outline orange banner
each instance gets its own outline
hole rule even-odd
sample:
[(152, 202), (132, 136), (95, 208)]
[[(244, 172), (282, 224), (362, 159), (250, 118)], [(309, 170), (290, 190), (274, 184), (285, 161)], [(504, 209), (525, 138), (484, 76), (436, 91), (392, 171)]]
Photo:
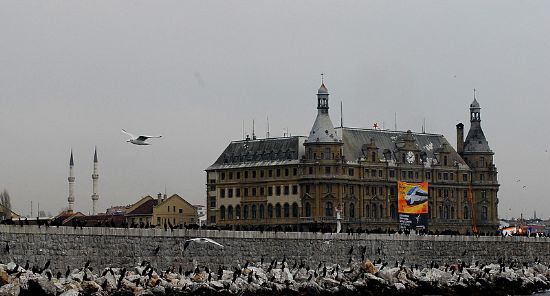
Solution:
[(428, 213), (428, 182), (416, 183), (411, 183), (398, 181), (398, 213), (415, 214), (423, 214)]

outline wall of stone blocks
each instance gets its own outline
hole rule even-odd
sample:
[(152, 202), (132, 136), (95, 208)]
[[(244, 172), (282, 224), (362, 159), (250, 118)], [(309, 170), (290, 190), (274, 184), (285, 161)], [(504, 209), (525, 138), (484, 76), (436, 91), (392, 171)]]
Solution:
[[(0, 225), (0, 262), (5, 263), (13, 261), (23, 266), (28, 259), (31, 265), (42, 266), (50, 259), (50, 269), (63, 271), (69, 266), (73, 268), (81, 268), (90, 259), (92, 268), (117, 267), (132, 267), (144, 260), (150, 261), (157, 268), (164, 270), (172, 266), (189, 269), (197, 265), (208, 266), (215, 271), (221, 264), (226, 267), (242, 265), (247, 261), (259, 262), (263, 255), (266, 263), (276, 258), (280, 262), (285, 256), (291, 266), (297, 261), (303, 261), (312, 268), (322, 263), (346, 265), (350, 257), (348, 253), (353, 245), (352, 258), (360, 261), (362, 248), (366, 247), (365, 257), (373, 261), (379, 258), (392, 264), (405, 258), (407, 264), (429, 265), (431, 261), (436, 261), (441, 265), (464, 260), (468, 263), (478, 261), (482, 263), (496, 262), (500, 258), (521, 262), (532, 262), (536, 258), (544, 262), (550, 263), (550, 238), (447, 236), (424, 236), (391, 234), (340, 234), (265, 232), (260, 232), (201, 230), (128, 229), (120, 228), (91, 228), (19, 226)], [(210, 244), (191, 243), (184, 251), (185, 240), (197, 237), (211, 238), (225, 247), (223, 248)], [(5, 248), (9, 244), (9, 253)]]

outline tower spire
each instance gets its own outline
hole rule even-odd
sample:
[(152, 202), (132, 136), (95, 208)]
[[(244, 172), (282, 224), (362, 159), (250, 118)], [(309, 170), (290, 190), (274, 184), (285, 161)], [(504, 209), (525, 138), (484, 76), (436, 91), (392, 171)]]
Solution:
[(96, 210), (97, 200), (99, 199), (98, 190), (98, 178), (99, 180), (98, 168), (97, 147), (95, 147), (94, 152), (93, 175), (92, 173), (93, 190), (92, 197), (91, 195), (92, 201), (92, 215), (96, 215)]
[(74, 166), (73, 153), (71, 148), (71, 152), (69, 164), (69, 175), (68, 179), (69, 187), (68, 206), (68, 210), (69, 212), (73, 212), (74, 203), (75, 199), (74, 194), (74, 184), (75, 180), (74, 173), (74, 169), (73, 171)]

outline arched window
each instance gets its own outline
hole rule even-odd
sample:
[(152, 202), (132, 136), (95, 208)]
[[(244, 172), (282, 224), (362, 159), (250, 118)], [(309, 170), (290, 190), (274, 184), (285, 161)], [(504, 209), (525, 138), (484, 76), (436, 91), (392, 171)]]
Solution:
[(257, 217), (257, 212), (256, 214), (257, 209), (257, 206), (255, 204), (251, 206), (251, 215), (252, 219), (256, 219)]
[(372, 152), (371, 157), (371, 161), (374, 162), (375, 162), (376, 156), (376, 152)]
[(469, 210), (468, 206), (464, 206), (464, 216), (463, 214), (464, 219), (469, 219)]
[(376, 205), (373, 205), (372, 210), (372, 217), (375, 218), (377, 217), (377, 209)]
[(241, 209), (240, 205), (237, 205), (235, 208), (235, 214), (237, 219), (241, 219)]
[(227, 215), (229, 220), (232, 220), (233, 218), (233, 208), (230, 204), (227, 209), (227, 213), (228, 211)]
[(444, 219), (449, 219), (449, 206), (444, 206), (444, 216), (443, 214)]
[(289, 217), (290, 215), (290, 207), (288, 203), (285, 203), (283, 209), (284, 217)]
[(264, 207), (264, 205), (262, 204), (260, 204), (259, 209), (259, 218), (261, 219), (265, 218)]
[(308, 202), (306, 202), (305, 207), (305, 216), (307, 217), (311, 217), (311, 204)]
[(370, 207), (371, 206), (367, 205), (365, 207), (365, 217), (368, 217), (366, 218), (370, 217)]
[(225, 206), (221, 206), (220, 209), (220, 219), (223, 220), (225, 219)]
[(383, 212), (384, 214), (383, 210), (383, 206), (384, 205), (380, 204), (380, 218), (383, 218), (384, 215)]
[(350, 203), (349, 208), (349, 217), (351, 218), (355, 218), (355, 207), (354, 203)]
[(277, 202), (275, 209), (276, 217), (279, 218), (281, 217), (281, 205), (278, 203)]
[(273, 218), (273, 206), (272, 204), (268, 204), (268, 218)]
[(248, 219), (249, 209), (248, 205), (244, 205), (243, 208), (243, 217), (244, 219)]
[(485, 221), (488, 220), (488, 210), (487, 206), (482, 206), (481, 209), (481, 220)]
[(391, 204), (390, 207), (390, 211), (391, 217), (392, 219), (396, 219), (397, 218), (397, 214), (396, 209), (394, 204)]
[(439, 216), (438, 218), (442, 219), (444, 217), (443, 214), (443, 206), (440, 205), (439, 208)]
[(332, 202), (327, 202), (326, 205), (325, 212), (325, 216), (328, 217), (332, 217), (333, 215), (333, 206)]
[(292, 217), (298, 217), (298, 213), (299, 209), (298, 210), (298, 205), (297, 203), (293, 203), (292, 206)]

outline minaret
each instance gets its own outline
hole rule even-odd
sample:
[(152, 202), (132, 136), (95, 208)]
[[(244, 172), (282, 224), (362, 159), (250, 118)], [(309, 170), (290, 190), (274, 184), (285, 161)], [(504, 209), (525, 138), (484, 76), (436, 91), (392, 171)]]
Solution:
[(69, 203), (68, 210), (69, 212), (73, 212), (73, 208), (75, 199), (74, 194), (74, 184), (75, 180), (73, 166), (74, 168), (73, 154), (71, 149), (70, 161), (69, 166), (69, 175), (68, 180), (69, 184), (69, 188), (68, 205)]
[(93, 208), (92, 210), (92, 214), (96, 216), (96, 205), (98, 198), (99, 200), (98, 189), (98, 178), (99, 180), (98, 167), (97, 149), (96, 147), (94, 153), (93, 174), (92, 173), (93, 186), (92, 203)]

